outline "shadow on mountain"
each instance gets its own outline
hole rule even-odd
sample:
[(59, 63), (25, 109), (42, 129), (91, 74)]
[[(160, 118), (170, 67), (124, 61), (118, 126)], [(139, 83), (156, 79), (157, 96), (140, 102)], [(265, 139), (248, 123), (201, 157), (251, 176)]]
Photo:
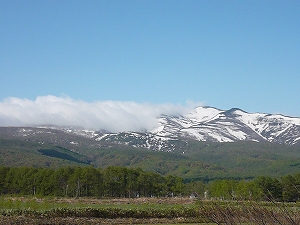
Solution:
[(76, 158), (65, 153), (63, 153), (53, 149), (41, 149), (37, 151), (44, 155), (51, 157), (57, 158), (70, 161), (78, 163), (88, 164), (87, 162), (80, 160)]

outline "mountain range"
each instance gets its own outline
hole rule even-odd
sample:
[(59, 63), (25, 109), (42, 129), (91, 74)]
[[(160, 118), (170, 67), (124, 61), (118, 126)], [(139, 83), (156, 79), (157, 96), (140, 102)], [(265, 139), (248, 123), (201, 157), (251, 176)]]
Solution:
[[(102, 143), (108, 142), (117, 144), (121, 144), (138, 148), (145, 148), (150, 150), (159, 151), (172, 152), (180, 150), (184, 151), (184, 146), (188, 141), (193, 140), (205, 142), (230, 142), (243, 141), (268, 142), (289, 145), (300, 145), (300, 118), (286, 116), (278, 114), (254, 113), (249, 113), (237, 108), (233, 108), (229, 110), (222, 110), (211, 107), (198, 107), (185, 115), (161, 115), (157, 120), (157, 126), (153, 130), (138, 132), (125, 131), (117, 133), (112, 133), (108, 131), (104, 130), (97, 131), (93, 130), (88, 130), (76, 127), (41, 126), (35, 127), (42, 129), (45, 128), (50, 135), (49, 127), (53, 130), (59, 130), (66, 133), (72, 133)], [(19, 128), (17, 135), (26, 136), (33, 135), (30, 131), (31, 129)], [(69, 142), (74, 145), (78, 145), (77, 140)], [(39, 133), (44, 133), (41, 129)], [(38, 133), (32, 132), (36, 135)]]
[(255, 113), (248, 113), (240, 109), (234, 108), (227, 110), (221, 110), (210, 107), (197, 107), (195, 110), (185, 115), (176, 116), (162, 115), (158, 120), (158, 126), (154, 129), (148, 132), (123, 132), (115, 134), (106, 132), (100, 133), (94, 133), (95, 140), (109, 140), (117, 143), (121, 143), (137, 147), (142, 147), (158, 151), (165, 151), (172, 152), (177, 149), (173, 142), (192, 140), (215, 142), (230, 142), (243, 141), (268, 142), (289, 145), (296, 145), (300, 143), (300, 118), (295, 118), (277, 114)]
[(77, 127), (61, 127), (50, 125), (19, 127), (0, 127), (0, 165), (19, 166), (23, 165), (40, 166), (81, 165), (106, 166), (115, 165), (139, 167), (164, 174), (173, 174), (182, 176), (189, 179), (202, 177), (243, 177), (247, 176), (251, 177), (264, 171), (268, 176), (275, 172), (281, 175), (300, 170), (300, 118), (290, 117), (277, 114), (255, 113), (248, 113), (235, 107), (229, 110), (222, 110), (211, 107), (198, 107), (184, 115), (161, 115), (157, 120), (157, 126), (149, 131), (133, 132), (127, 131), (115, 133), (104, 130), (88, 130)]

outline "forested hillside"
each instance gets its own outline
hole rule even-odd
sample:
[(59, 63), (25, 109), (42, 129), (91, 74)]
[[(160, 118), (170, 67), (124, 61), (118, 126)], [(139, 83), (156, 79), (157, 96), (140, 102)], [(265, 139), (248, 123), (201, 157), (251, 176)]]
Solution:
[(41, 129), (33, 130), (37, 134), (33, 136), (13, 136), (8, 132), (13, 130), (2, 129), (0, 141), (0, 166), (11, 166), (15, 167), (26, 166), (33, 167), (58, 168), (64, 166), (92, 166), (96, 168), (106, 168), (110, 166), (125, 166), (128, 168), (141, 168), (145, 171), (156, 172), (162, 175), (169, 175), (182, 177), (185, 181), (198, 180), (208, 181), (216, 179), (232, 178), (237, 179), (241, 179), (245, 178), (250, 179), (263, 175), (263, 176), (278, 177), (299, 172), (300, 168), (300, 147), (296, 145), (290, 146), (266, 142), (259, 142), (243, 141), (231, 143), (201, 142), (190, 140), (185, 140), (186, 144), (182, 147), (180, 152), (160, 152), (114, 143), (107, 141), (96, 141), (89, 138), (54, 130), (44, 130), (41, 134)]

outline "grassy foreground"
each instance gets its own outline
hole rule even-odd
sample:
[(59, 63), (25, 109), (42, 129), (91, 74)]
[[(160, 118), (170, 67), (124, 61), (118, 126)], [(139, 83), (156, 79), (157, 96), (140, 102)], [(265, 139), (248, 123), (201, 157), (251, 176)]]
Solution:
[(199, 201), (187, 198), (146, 198), (124, 199), (97, 199), (79, 198), (75, 199), (63, 198), (46, 198), (12, 197), (0, 197), (0, 224), (6, 225), (19, 224), (51, 224), (55, 225), (70, 224), (140, 224), (280, 224), (284, 225), (291, 224), (300, 224), (300, 211), (299, 204), (293, 203), (287, 204), (272, 202), (265, 203), (234, 201), (227, 202), (215, 201)]

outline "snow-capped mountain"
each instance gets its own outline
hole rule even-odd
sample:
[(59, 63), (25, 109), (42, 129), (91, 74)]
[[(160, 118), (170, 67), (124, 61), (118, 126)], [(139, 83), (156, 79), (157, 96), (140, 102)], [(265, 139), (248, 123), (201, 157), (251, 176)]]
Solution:
[[(229, 110), (221, 110), (210, 107), (198, 107), (185, 115), (176, 116), (162, 115), (158, 120), (158, 125), (154, 130), (143, 132), (130, 132), (126, 131), (118, 133), (111, 133), (107, 131), (91, 131), (78, 128), (41, 126), (37, 128), (39, 130), (21, 128), (16, 131), (14, 136), (32, 137), (36, 137), (37, 135), (48, 136), (53, 140), (68, 143), (73, 146), (85, 143), (84, 139), (92, 141), (93, 146), (109, 146), (109, 143), (145, 148), (151, 150), (157, 151), (176, 152), (184, 153), (186, 144), (192, 140), (198, 141), (221, 142), (232, 142), (245, 140), (259, 142), (269, 142), (290, 145), (300, 144), (300, 118), (295, 118), (276, 114), (254, 113), (249, 113), (237, 108), (233, 108)], [(63, 134), (73, 134), (72, 140), (62, 139)], [(59, 130), (59, 132), (52, 132), (51, 130)]]
[(234, 108), (227, 110), (221, 110), (210, 107), (198, 107), (193, 111), (185, 115), (175, 116), (162, 115), (158, 120), (160, 125), (151, 131), (144, 133), (123, 132), (118, 134), (107, 135), (101, 139), (109, 139), (119, 143), (125, 143), (128, 145), (143, 147), (155, 150), (173, 151), (174, 147), (168, 145), (169, 142), (179, 141), (183, 142), (190, 139), (201, 141), (224, 142), (231, 142), (243, 140), (254, 141), (258, 142), (265, 141), (282, 144), (291, 145), (300, 143), (300, 118), (294, 118), (276, 114), (254, 113), (248, 113), (240, 109)]

